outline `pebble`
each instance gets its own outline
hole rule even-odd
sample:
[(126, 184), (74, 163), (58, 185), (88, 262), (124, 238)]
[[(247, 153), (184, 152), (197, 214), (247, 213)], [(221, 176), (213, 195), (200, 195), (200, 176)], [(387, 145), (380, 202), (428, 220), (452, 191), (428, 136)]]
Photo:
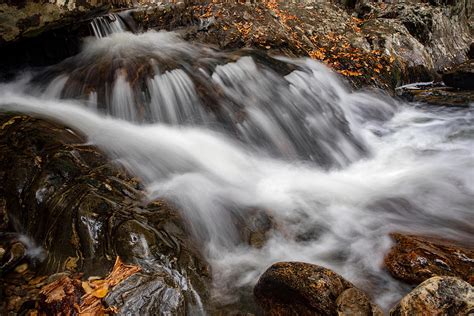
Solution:
[(15, 268), (15, 272), (22, 274), (23, 273), (28, 269), (28, 264), (26, 263), (20, 265)]

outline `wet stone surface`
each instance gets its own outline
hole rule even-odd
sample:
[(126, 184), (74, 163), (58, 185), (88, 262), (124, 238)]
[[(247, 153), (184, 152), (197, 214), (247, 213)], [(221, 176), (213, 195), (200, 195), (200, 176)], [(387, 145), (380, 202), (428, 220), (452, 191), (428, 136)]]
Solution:
[(472, 284), (474, 283), (474, 249), (457, 244), (455, 242), (438, 238), (400, 234), (395, 232), (392, 237), (396, 243), (385, 257), (385, 266), (392, 275), (396, 278), (411, 284), (418, 284), (434, 276), (453, 276), (458, 277)]
[[(169, 288), (174, 291), (177, 309), (185, 310), (190, 306), (196, 305), (194, 297), (199, 294), (205, 303), (207, 293), (206, 287), (209, 282), (209, 268), (188, 235), (178, 211), (166, 201), (156, 201), (149, 204), (143, 204), (144, 195), (137, 180), (131, 177), (121, 168), (107, 161), (106, 157), (93, 147), (84, 145), (83, 137), (60, 125), (25, 116), (1, 115), (0, 120), (0, 163), (3, 172), (0, 187), (0, 196), (4, 199), (10, 226), (6, 229), (13, 233), (25, 235), (46, 253), (45, 261), (39, 262), (36, 271), (40, 274), (50, 274), (63, 271), (80, 271), (87, 275), (102, 275), (110, 269), (116, 257), (120, 256), (126, 262), (144, 266), (145, 273), (159, 273), (171, 280)], [(131, 291), (123, 302), (125, 307), (128, 299), (133, 300), (142, 293)], [(141, 292), (146, 285), (142, 285)]]
[(390, 316), (426, 315), (472, 315), (474, 308), (474, 288), (468, 283), (453, 277), (434, 277), (427, 280), (421, 284), (411, 292), (404, 297), (390, 312)]
[(254, 289), (254, 294), (257, 302), (263, 310), (264, 315), (349, 315), (360, 312), (364, 315), (382, 315), (380, 308), (370, 302), (368, 296), (342, 277), (334, 272), (321, 266), (300, 262), (280, 262), (272, 265), (260, 278)]
[(410, 102), (414, 102), (437, 106), (463, 107), (467, 107), (474, 102), (474, 91), (464, 90), (459, 90), (455, 88), (445, 86), (445, 85), (439, 83), (437, 84), (418, 84), (401, 87), (397, 89), (397, 95), (401, 97), (401, 98)]

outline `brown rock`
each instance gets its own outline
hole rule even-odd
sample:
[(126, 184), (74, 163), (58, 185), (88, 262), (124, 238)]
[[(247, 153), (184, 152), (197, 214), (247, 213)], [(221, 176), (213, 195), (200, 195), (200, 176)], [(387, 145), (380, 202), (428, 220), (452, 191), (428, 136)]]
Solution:
[(370, 302), (370, 301), (366, 294), (360, 290), (356, 288), (349, 288), (342, 293), (336, 300), (337, 308), (337, 312), (339, 316), (362, 315), (366, 315), (383, 316), (383, 311), (376, 305)]
[(391, 310), (390, 315), (396, 316), (421, 315), (472, 315), (474, 312), (474, 288), (468, 283), (453, 277), (434, 277), (427, 280), (421, 284), (401, 300), (398, 305)]
[(372, 312), (377, 315), (378, 308), (371, 304), (367, 296), (342, 277), (331, 270), (313, 264), (298, 262), (280, 262), (272, 265), (260, 278), (254, 289), (254, 294), (257, 302), (262, 308), (265, 315), (337, 315), (348, 315), (353, 312), (360, 312), (368, 316)]
[(395, 245), (386, 256), (384, 261), (386, 267), (395, 278), (399, 279), (411, 284), (418, 284), (431, 277), (439, 275), (448, 276), (456, 276), (467, 281), (474, 275), (474, 249), (460, 246), (451, 241), (430, 237), (425, 237), (395, 233), (391, 236), (396, 241)]

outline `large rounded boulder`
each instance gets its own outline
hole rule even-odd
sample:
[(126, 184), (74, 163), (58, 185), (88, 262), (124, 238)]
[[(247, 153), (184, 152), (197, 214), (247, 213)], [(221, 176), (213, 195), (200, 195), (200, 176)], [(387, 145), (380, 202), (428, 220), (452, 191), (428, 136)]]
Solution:
[(422, 283), (406, 296), (391, 310), (390, 315), (395, 316), (422, 315), (472, 315), (474, 312), (474, 288), (469, 283), (454, 277), (441, 277), (437, 276), (429, 279)]
[(257, 302), (263, 310), (264, 315), (348, 315), (356, 313), (360, 315), (382, 315), (381, 310), (370, 302), (366, 294), (355, 288), (355, 286), (333, 271), (317, 265), (299, 262), (280, 262), (272, 265), (260, 278), (254, 289), (254, 294)]

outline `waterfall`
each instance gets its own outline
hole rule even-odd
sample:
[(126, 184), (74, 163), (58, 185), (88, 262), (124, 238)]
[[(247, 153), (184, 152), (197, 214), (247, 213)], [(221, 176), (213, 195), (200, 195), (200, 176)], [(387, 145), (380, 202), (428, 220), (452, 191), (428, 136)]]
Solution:
[[(271, 263), (282, 260), (295, 260), (316, 263), (333, 269), (374, 296), (379, 304), (387, 307), (406, 291), (405, 286), (392, 278), (382, 268), (383, 256), (390, 245), (389, 233), (395, 231), (426, 234), (435, 231), (443, 237), (471, 241), (474, 235), (472, 206), (474, 202), (474, 118), (472, 110), (424, 109), (407, 105), (378, 92), (353, 92), (337, 75), (320, 63), (307, 59), (274, 58), (254, 52), (221, 52), (209, 47), (185, 42), (172, 32), (148, 32), (142, 34), (118, 33), (102, 38), (89, 38), (81, 53), (61, 63), (12, 82), (0, 85), (0, 110), (22, 112), (59, 121), (87, 136), (89, 141), (143, 180), (150, 200), (160, 197), (173, 201), (177, 205), (212, 267), (215, 295), (223, 302), (236, 302), (240, 289), (250, 287)], [(248, 209), (263, 211), (275, 224), (261, 248), (251, 247), (242, 240), (240, 223), (249, 220)]]
[(119, 14), (112, 13), (104, 16), (97, 17), (91, 20), (90, 25), (89, 23), (93, 35), (97, 38), (101, 38), (106, 37), (114, 33), (118, 33), (127, 31), (127, 27)]

